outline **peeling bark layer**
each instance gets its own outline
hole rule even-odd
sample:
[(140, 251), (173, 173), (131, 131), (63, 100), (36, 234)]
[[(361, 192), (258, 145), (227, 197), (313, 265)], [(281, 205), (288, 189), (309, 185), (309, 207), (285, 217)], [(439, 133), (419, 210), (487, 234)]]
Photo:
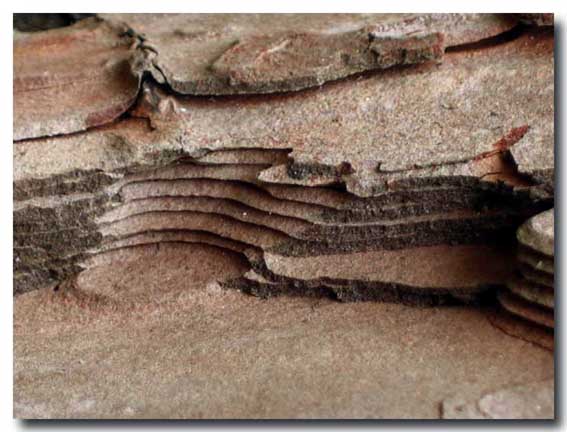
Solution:
[(286, 92), (320, 85), (328, 81), (365, 71), (440, 60), (446, 48), (475, 42), (495, 36), (511, 29), (519, 22), (517, 17), (510, 15), (478, 14), (101, 14), (108, 21), (125, 23), (144, 40), (144, 46), (152, 53), (151, 70), (155, 79), (168, 85), (177, 92), (184, 94), (213, 95)]
[(15, 33), (14, 41), (14, 139), (19, 140), (72, 133), (107, 123), (117, 118), (129, 108), (137, 97), (140, 81), (140, 74), (132, 70), (132, 61), (136, 40), (126, 32), (126, 28), (95, 19), (89, 18), (69, 27), (34, 33)]

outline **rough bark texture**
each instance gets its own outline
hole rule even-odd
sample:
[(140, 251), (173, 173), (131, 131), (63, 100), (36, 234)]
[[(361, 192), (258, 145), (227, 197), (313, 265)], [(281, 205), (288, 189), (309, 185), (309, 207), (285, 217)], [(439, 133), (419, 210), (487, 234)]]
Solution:
[[(86, 316), (101, 313), (121, 321), (130, 310), (191, 299), (190, 315), (213, 287), (218, 306), (250, 318), (251, 329), (273, 321), (273, 339), (292, 317), (259, 305), (303, 308), (317, 296), (344, 302), (375, 301), (435, 307), (451, 331), (426, 323), (427, 336), (448, 334), (432, 351), (440, 354), (443, 376), (429, 364), (413, 378), (419, 382), (434, 373), (438, 378), (424, 397), (447, 417), (549, 417), (549, 384), (533, 392), (542, 410), (534, 410), (523, 385), (550, 378), (548, 353), (505, 334), (553, 349), (553, 309), (554, 101), (553, 19), (546, 14), (174, 15), (103, 14), (66, 27), (30, 33), (14, 33), (14, 293), (23, 347), (35, 343), (26, 312), (46, 301), (46, 314), (55, 319), (84, 309)], [(248, 384), (207, 388), (207, 409), (187, 408), (184, 395), (176, 409), (124, 406), (97, 387), (94, 402), (38, 405), (48, 392), (41, 384), (36, 392), (22, 384), (16, 411), (21, 416), (171, 416), (175, 417), (288, 416), (294, 405), (281, 399), (281, 410), (270, 403), (225, 409), (215, 403), (226, 390), (258, 396)], [(363, 314), (354, 321), (331, 317), (339, 306), (330, 302), (322, 322), (341, 321), (340, 338), (355, 338), (358, 350), (366, 336), (350, 328), (366, 323), (372, 313), (384, 313), (374, 340), (379, 346), (401, 331), (400, 313), (422, 320), (428, 312), (399, 305), (342, 305), (344, 315)], [(431, 404), (420, 408), (417, 400), (397, 410), (393, 398), (382, 409), (342, 404), (353, 417), (432, 416)], [(491, 361), (487, 349), (500, 359), (509, 358), (473, 386), (479, 397), (464, 394), (473, 388), (464, 382), (455, 403), (442, 387)], [(445, 351), (464, 338), (480, 351), (470, 364), (453, 365), (458, 354)], [(342, 361), (317, 358), (307, 368), (337, 371), (350, 350), (342, 348)], [(378, 382), (388, 375), (388, 366), (356, 362)], [(541, 360), (509, 365), (520, 346)], [(228, 290), (232, 288), (261, 298), (302, 296), (307, 299), (271, 299), (267, 304)], [(310, 408), (293, 417), (330, 416), (329, 410)], [(231, 365), (220, 362), (218, 380), (235, 375)], [(241, 321), (232, 328), (234, 338), (248, 338)], [(424, 350), (409, 348), (408, 363), (424, 357)], [(388, 382), (398, 388), (408, 384), (399, 373)], [(484, 314), (461, 305), (482, 307), (498, 301)], [(404, 336), (416, 341), (421, 333), (409, 330)], [(333, 400), (335, 413), (342, 413), (340, 398)], [(87, 357), (97, 362), (102, 354), (94, 350)], [(362, 386), (360, 394), (368, 396), (372, 386)], [(195, 343), (198, 332), (190, 334), (186, 343)], [(127, 323), (123, 332), (134, 331), (135, 324)], [(498, 351), (501, 338), (509, 351)], [(124, 339), (127, 353), (136, 348)], [(400, 361), (400, 350), (389, 359)], [(125, 374), (125, 383), (138, 378)], [(192, 357), (176, 356), (181, 363)], [(22, 371), (23, 382), (32, 376)], [(158, 389), (168, 393), (168, 383)]]
[[(445, 294), (450, 287), (415, 283), (411, 286), (381, 274), (379, 269), (370, 267), (354, 289), (351, 282), (329, 277), (340, 288), (329, 288), (317, 277), (314, 282), (272, 271), (261, 254), (271, 250), (272, 257), (332, 255), (350, 262), (352, 253), (464, 244), (511, 243), (515, 228), (528, 217), (551, 206), (554, 198), (549, 188), (553, 171), (553, 88), (548, 85), (553, 76), (552, 37), (551, 33), (529, 31), (503, 43), (446, 54), (444, 64), (396, 70), (330, 85), (321, 90), (293, 94), (207, 100), (169, 95), (154, 84), (147, 84), (130, 118), (84, 133), (18, 142), (15, 147), (15, 248), (16, 292), (24, 292), (50, 282), (58, 282), (78, 270), (85, 257), (114, 248), (111, 243), (153, 232), (203, 232), (260, 249), (259, 258), (250, 262), (272, 285), (250, 285), (244, 290), (267, 293), (311, 291), (313, 283), (343, 299), (381, 298), (375, 290), (419, 292), (418, 286), (430, 288), (429, 293)], [(485, 280), (475, 279), (478, 294), (507, 279), (485, 271)], [(453, 287), (459, 298), (470, 283), (463, 279)], [(501, 252), (503, 266), (510, 257)], [(525, 106), (526, 93), (534, 102)], [(232, 285), (246, 285), (246, 277)], [(522, 144), (522, 151), (515, 156), (514, 149)], [(538, 163), (528, 162), (530, 153)]]

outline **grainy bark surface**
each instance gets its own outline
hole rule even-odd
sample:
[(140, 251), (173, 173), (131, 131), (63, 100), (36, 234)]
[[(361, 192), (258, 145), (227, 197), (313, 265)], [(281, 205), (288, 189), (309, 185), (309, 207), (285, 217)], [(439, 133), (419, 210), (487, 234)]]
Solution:
[(62, 28), (14, 35), (14, 266), (16, 417), (333, 418), (463, 418), (548, 418), (553, 416), (554, 238), (554, 60), (553, 17), (548, 14), (373, 14), (253, 15), (102, 14)]
[[(530, 418), (538, 406), (538, 416), (551, 418), (554, 404), (545, 394), (553, 393), (553, 353), (500, 331), (489, 322), (481, 309), (464, 307), (418, 308), (388, 303), (338, 303), (331, 300), (283, 297), (266, 301), (235, 292), (194, 286), (187, 290), (200, 266), (180, 269), (176, 258), (167, 269), (167, 261), (160, 261), (161, 269), (151, 259), (135, 265), (146, 268), (146, 274), (172, 274), (168, 286), (146, 276), (130, 286), (126, 277), (119, 286), (139, 291), (154, 285), (153, 294), (183, 282), (182, 294), (152, 297), (151, 302), (132, 305), (80, 302), (47, 297), (45, 290), (19, 296), (15, 304), (14, 415), (21, 418), (206, 418), (430, 418), (451, 417), (447, 405), (457, 397), (466, 403), (504, 391), (513, 391), (515, 396), (500, 401), (499, 417)], [(525, 395), (519, 405), (514, 387), (534, 384), (539, 390)], [(234, 268), (225, 262), (225, 273)], [(493, 408), (485, 412), (497, 416)]]

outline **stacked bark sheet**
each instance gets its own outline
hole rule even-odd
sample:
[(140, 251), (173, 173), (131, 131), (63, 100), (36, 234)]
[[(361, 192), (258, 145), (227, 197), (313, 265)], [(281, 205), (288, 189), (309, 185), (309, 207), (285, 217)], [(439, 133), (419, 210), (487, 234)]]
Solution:
[[(484, 290), (506, 280), (513, 265), (509, 226), (513, 227), (534, 209), (526, 195), (492, 185), (426, 187), (384, 193), (371, 198), (359, 198), (331, 188), (276, 185), (256, 180), (260, 171), (270, 166), (257, 163), (268, 160), (269, 151), (217, 151), (192, 163), (183, 163), (126, 177), (121, 183), (118, 192), (121, 204), (97, 219), (104, 254), (112, 254), (123, 248), (146, 243), (165, 242), (206, 243), (247, 256), (251, 269), (243, 277), (226, 284), (260, 295), (270, 295), (282, 292), (296, 294), (327, 294), (344, 299), (441, 300), (455, 298), (471, 299)], [(493, 197), (506, 203), (482, 208)], [(98, 255), (86, 262), (91, 267), (99, 264)], [(240, 158), (241, 164), (227, 164), (226, 159)], [(274, 151), (273, 158), (281, 158), (282, 154)]]
[[(194, 260), (214, 257), (242, 262), (242, 275), (224, 278), (222, 285), (265, 296), (283, 293), (302, 295), (329, 295), (346, 301), (375, 299), (427, 303), (475, 301), (508, 279), (513, 268), (515, 230), (525, 219), (553, 205), (553, 32), (515, 26), (515, 17), (466, 18), (449, 22), (466, 23), (466, 33), (458, 25), (433, 31), (434, 18), (396, 20), (396, 45), (392, 48), (392, 27), (384, 23), (382, 40), (374, 34), (372, 52), (389, 53), (392, 62), (358, 62), (357, 68), (338, 67), (332, 60), (320, 65), (294, 63), (304, 78), (286, 80), (274, 59), (273, 77), (260, 83), (241, 80), (268, 76), (253, 68), (237, 75), (240, 80), (205, 77), (185, 86), (167, 77), (168, 36), (136, 36), (136, 16), (125, 35), (136, 38), (129, 61), (134, 79), (144, 67), (178, 91), (217, 94), (293, 90), (363, 70), (417, 63), (421, 64), (347, 79), (315, 89), (286, 94), (206, 98), (177, 95), (168, 88), (146, 80), (136, 104), (120, 121), (80, 133), (40, 139), (33, 128), (20, 128), (32, 132), (14, 145), (15, 293), (60, 282), (82, 271), (73, 288), (100, 296), (120, 296), (111, 287), (89, 282), (89, 272), (121, 272), (121, 260), (147, 254), (147, 245), (173, 243), (186, 248), (209, 248)], [(308, 56), (302, 31), (292, 27), (285, 36), (261, 39), (271, 55), (270, 44), (285, 45), (285, 56)], [(438, 40), (453, 40), (459, 46), (512, 29), (503, 40), (439, 52)], [(205, 50), (210, 33), (172, 34), (176, 45), (189, 38), (188, 48)], [(346, 40), (338, 39), (348, 52), (354, 17), (340, 17), (341, 27), (333, 20), (313, 26), (326, 35), (331, 25), (350, 29)], [(415, 26), (426, 32), (425, 40), (415, 41)], [(285, 39), (301, 34), (299, 48)], [(360, 34), (372, 18), (364, 17), (365, 25), (354, 26)], [(151, 37), (159, 41), (148, 55)], [(325, 44), (308, 45), (317, 53)], [(419, 55), (408, 55), (417, 42)], [(183, 19), (166, 17), (171, 20), (182, 27)], [(481, 34), (489, 21), (492, 31)], [(85, 123), (74, 124), (79, 131)]]
[[(531, 218), (520, 227), (517, 234), (518, 244), (518, 270), (516, 275), (507, 283), (507, 287), (499, 292), (499, 301), (504, 310), (521, 320), (514, 328), (516, 332), (525, 337), (546, 346), (553, 346), (554, 314), (555, 297), (554, 292), (554, 214), (552, 209)], [(522, 332), (522, 322), (530, 322), (529, 331)], [(541, 329), (537, 333), (536, 329)]]

